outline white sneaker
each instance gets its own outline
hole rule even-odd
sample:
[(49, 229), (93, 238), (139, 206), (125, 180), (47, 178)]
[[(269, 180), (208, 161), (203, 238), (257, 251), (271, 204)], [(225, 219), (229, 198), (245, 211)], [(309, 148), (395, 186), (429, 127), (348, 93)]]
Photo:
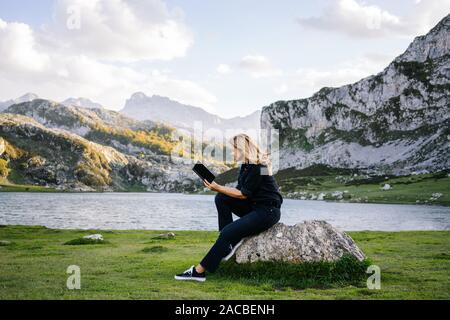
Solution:
[(233, 247), (232, 248), (232, 249), (229, 254), (222, 259), (222, 261), (228, 261), (234, 254), (237, 249), (243, 242), (244, 238), (242, 239)]

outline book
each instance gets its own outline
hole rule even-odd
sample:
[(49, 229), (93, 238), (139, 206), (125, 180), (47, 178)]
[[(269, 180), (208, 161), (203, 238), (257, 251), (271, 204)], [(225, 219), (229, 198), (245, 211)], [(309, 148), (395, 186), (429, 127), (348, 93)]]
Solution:
[(197, 162), (192, 169), (202, 180), (204, 179), (210, 183), (215, 179), (215, 175), (207, 168), (201, 162)]

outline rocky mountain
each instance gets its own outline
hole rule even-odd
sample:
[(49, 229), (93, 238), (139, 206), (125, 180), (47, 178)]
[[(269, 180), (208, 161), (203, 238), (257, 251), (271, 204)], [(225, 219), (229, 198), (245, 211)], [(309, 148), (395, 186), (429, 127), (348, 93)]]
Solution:
[(192, 128), (195, 121), (201, 121), (204, 129), (217, 128), (222, 130), (231, 129), (240, 129), (259, 128), (260, 122), (260, 110), (256, 111), (249, 115), (242, 117), (237, 117), (225, 119), (213, 114), (209, 113), (201, 108), (193, 106), (182, 104), (178, 102), (162, 96), (154, 95), (150, 97), (141, 92), (133, 94), (126, 102), (125, 106), (121, 111), (121, 113), (137, 120), (149, 120), (161, 122), (174, 126), (184, 128)]
[(32, 100), (40, 98), (36, 95), (37, 94), (32, 93), (28, 93), (18, 98), (9, 100), (2, 102), (0, 102), (0, 112), (4, 110), (10, 106), (14, 104), (25, 102), (34, 101)]
[(280, 159), (281, 169), (293, 167), (304, 168), (314, 164), (324, 164), (336, 167), (358, 168), (370, 171), (400, 174), (422, 169), (436, 171), (450, 167), (449, 141), (450, 134), (450, 14), (441, 20), (427, 35), (416, 37), (404, 53), (397, 57), (381, 72), (363, 79), (355, 83), (336, 88), (325, 87), (309, 98), (296, 100), (278, 101), (262, 108), (261, 123), (262, 128), (274, 128), (280, 131)]
[(2, 158), (9, 162), (9, 167), (24, 177), (27, 181), (45, 185), (50, 184), (58, 185), (64, 188), (71, 184), (75, 187), (83, 185), (82, 190), (91, 187), (104, 187), (110, 185), (113, 181), (110, 176), (113, 167), (125, 168), (128, 164), (130, 159), (112, 148), (92, 143), (74, 134), (61, 130), (47, 128), (30, 118), (15, 114), (0, 114), (0, 130), (1, 138), (0, 143), (3, 147)]
[(154, 128), (156, 124), (150, 121), (141, 122), (127, 117), (117, 112), (102, 108), (97, 108), (89, 109), (73, 105), (67, 106), (61, 103), (43, 99), (35, 99), (34, 101), (15, 104), (11, 106), (3, 111), (5, 113), (19, 114), (30, 117), (48, 127), (61, 128), (83, 136), (87, 134), (96, 127), (103, 126), (132, 129), (133, 130), (142, 130)]
[(66, 106), (73, 106), (91, 109), (101, 109), (104, 107), (100, 104), (92, 101), (86, 98), (79, 97), (81, 98), (68, 98), (60, 103)]
[[(191, 170), (192, 164), (188, 162), (175, 164), (171, 161), (170, 152), (174, 145), (170, 134), (176, 129), (148, 121), (144, 122), (136, 121), (116, 112), (104, 109), (89, 109), (72, 106), (68, 107), (56, 102), (40, 99), (13, 105), (0, 114), (0, 168), (0, 175), (4, 178), (12, 177), (19, 183), (43, 185), (70, 190), (139, 190), (176, 192), (193, 191), (204, 186)], [(206, 162), (217, 174), (227, 169), (224, 165)]]

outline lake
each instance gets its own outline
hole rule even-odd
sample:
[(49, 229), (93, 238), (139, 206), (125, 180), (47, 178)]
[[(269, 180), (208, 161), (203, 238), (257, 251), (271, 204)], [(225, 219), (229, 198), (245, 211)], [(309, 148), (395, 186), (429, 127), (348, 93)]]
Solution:
[[(170, 230), (217, 230), (217, 215), (213, 195), (194, 195), (167, 193), (0, 193), (0, 224), (37, 225), (62, 229), (147, 229)], [(450, 207), (438, 206), (386, 204), (365, 204), (285, 199), (282, 206), (281, 222), (291, 225), (307, 220), (325, 220), (342, 230), (352, 231), (369, 230), (398, 231), (403, 230), (450, 230)]]

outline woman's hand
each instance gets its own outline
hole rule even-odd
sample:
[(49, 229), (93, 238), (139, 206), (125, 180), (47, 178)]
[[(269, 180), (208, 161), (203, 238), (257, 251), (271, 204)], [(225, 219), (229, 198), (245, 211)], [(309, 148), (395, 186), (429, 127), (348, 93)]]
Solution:
[(205, 187), (213, 191), (219, 192), (229, 196), (232, 197), (240, 199), (246, 199), (248, 198), (244, 195), (243, 195), (241, 191), (236, 188), (234, 188), (223, 186), (214, 182), (214, 181), (210, 183), (208, 181), (204, 180), (203, 180)]
[(213, 191), (220, 192), (221, 185), (220, 185), (215, 182), (214, 181), (210, 183), (206, 180), (203, 180), (205, 187), (207, 187), (209, 189)]

